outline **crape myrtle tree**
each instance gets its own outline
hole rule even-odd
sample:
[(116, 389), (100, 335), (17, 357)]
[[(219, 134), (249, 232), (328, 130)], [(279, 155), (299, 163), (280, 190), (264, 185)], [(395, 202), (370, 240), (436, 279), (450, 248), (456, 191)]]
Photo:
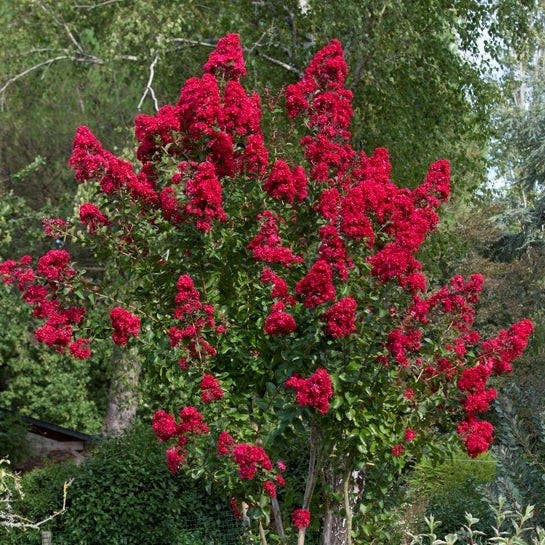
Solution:
[[(51, 250), (36, 261), (27, 256), (0, 264), (3, 281), (17, 288), (39, 322), (35, 339), (76, 358), (88, 358), (96, 340), (111, 334), (114, 344), (149, 375), (164, 404), (152, 416), (157, 439), (166, 443), (166, 462), (173, 475), (184, 468), (220, 483), (236, 515), (249, 523), (262, 542), (304, 543), (308, 528), (321, 533), (323, 544), (349, 543), (378, 504), (369, 503), (368, 468), (394, 473), (422, 455), (444, 451), (447, 437), (456, 431), (472, 457), (490, 448), (494, 427), (481, 417), (497, 394), (488, 379), (506, 372), (524, 349), (533, 326), (525, 319), (485, 341), (472, 326), (483, 277), (455, 278), (441, 288), (431, 289), (416, 254), (438, 221), (438, 209), (450, 193), (448, 161), (433, 162), (421, 184), (410, 190), (393, 184), (387, 150), (377, 148), (370, 157), (350, 146), (351, 92), (345, 88), (347, 69), (340, 42), (334, 40), (315, 55), (300, 81), (287, 87), (285, 109), (272, 104), (274, 129), (266, 143), (260, 125), (262, 107), (259, 95), (247, 92), (241, 83), (246, 71), (238, 34), (223, 37), (204, 65), (202, 75), (186, 80), (176, 104), (162, 106), (156, 115), (137, 115), (135, 122), (138, 167), (106, 150), (86, 126), (77, 129), (70, 163), (80, 184), (78, 214), (73, 220), (49, 219), (45, 232), (70, 244), (82, 242), (106, 261), (109, 272), (94, 277), (77, 270), (67, 249)], [(301, 446), (297, 457), (306, 459), (308, 471), (297, 480), (285, 463), (294, 444)], [(103, 322), (86, 319), (85, 304), (105, 309)]]

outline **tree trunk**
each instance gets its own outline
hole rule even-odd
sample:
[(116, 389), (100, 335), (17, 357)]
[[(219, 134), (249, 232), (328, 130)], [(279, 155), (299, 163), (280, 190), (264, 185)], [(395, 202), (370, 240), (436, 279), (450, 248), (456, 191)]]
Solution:
[(343, 498), (340, 502), (327, 501), (326, 509), (322, 531), (321, 545), (351, 545), (352, 541), (351, 537), (352, 527), (352, 513), (359, 503), (363, 494), (365, 475), (364, 469), (357, 471), (343, 470), (340, 468), (330, 468), (324, 470), (324, 477), (326, 484), (333, 494)]
[(141, 368), (138, 356), (138, 352), (135, 347), (120, 349), (116, 347), (114, 354), (114, 368), (109, 393), (107, 410), (102, 430), (103, 435), (113, 437), (121, 435), (125, 430), (129, 428), (133, 421), (138, 407), (139, 395), (138, 390)]

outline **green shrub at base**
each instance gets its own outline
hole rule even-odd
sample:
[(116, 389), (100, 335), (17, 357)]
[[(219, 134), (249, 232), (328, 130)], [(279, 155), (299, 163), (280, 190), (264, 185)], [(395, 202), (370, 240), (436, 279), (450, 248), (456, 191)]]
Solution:
[[(68, 492), (67, 511), (43, 528), (52, 530), (54, 545), (234, 545), (240, 543), (241, 525), (234, 520), (227, 504), (206, 492), (204, 482), (179, 475), (172, 477), (165, 466), (163, 448), (155, 439), (148, 423), (137, 425), (122, 438), (105, 441), (97, 446), (92, 456), (83, 465), (61, 464), (29, 472), (23, 478), (25, 498), (17, 508), (18, 513), (39, 521), (62, 507), (62, 486), (66, 479), (75, 478)], [(5, 545), (40, 545), (39, 532), (34, 530), (7, 532), (0, 529), (0, 544)]]
[(493, 516), (482, 489), (493, 481), (496, 471), (496, 462), (490, 453), (486, 453), (477, 458), (473, 459), (460, 451), (455, 451), (452, 455), (451, 459), (439, 465), (435, 465), (427, 461), (421, 462), (416, 468), (410, 482), (410, 503), (419, 503), (425, 516), (433, 516), (435, 520), (441, 521), (440, 529), (442, 533), (456, 532), (465, 519), (465, 513), (470, 512), (480, 520), (474, 527), (479, 530), (489, 529), (493, 522)]

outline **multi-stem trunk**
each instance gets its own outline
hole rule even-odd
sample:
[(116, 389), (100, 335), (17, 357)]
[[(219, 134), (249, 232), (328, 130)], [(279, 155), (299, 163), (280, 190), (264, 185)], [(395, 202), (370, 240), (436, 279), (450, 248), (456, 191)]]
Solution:
[(137, 410), (139, 397), (138, 390), (140, 378), (141, 366), (139, 360), (137, 347), (123, 348), (120, 349), (116, 347), (114, 354), (114, 368), (109, 391), (107, 410), (102, 430), (103, 434), (107, 436), (119, 436), (132, 424)]
[(341, 501), (331, 499), (327, 500), (322, 530), (321, 545), (352, 545), (352, 525), (353, 513), (363, 494), (365, 475), (363, 470), (353, 471), (350, 464), (346, 463), (344, 467), (335, 467), (331, 465), (324, 469), (324, 483), (331, 492), (330, 498), (342, 498)]

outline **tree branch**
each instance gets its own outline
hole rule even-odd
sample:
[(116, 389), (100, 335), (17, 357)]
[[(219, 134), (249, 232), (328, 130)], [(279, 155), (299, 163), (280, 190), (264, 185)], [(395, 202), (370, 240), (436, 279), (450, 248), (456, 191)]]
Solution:
[(84, 51), (82, 47), (76, 39), (70, 30), (67, 24), (62, 17), (63, 16), (57, 17), (56, 14), (50, 8), (46, 6), (40, 1), (38, 4), (46, 14), (50, 14), (54, 20), (59, 26), (63, 27), (70, 40), (79, 52), (79, 53), (83, 55)]
[(103, 7), (109, 5), (119, 2), (123, 1), (124, 0), (106, 0), (97, 4), (85, 5), (77, 5), (77, 3), (74, 7), (78, 9), (84, 9), (91, 10), (97, 8)]
[(316, 430), (313, 424), (309, 440), (310, 444), (309, 449), (309, 463), (302, 509), (308, 510), (309, 508), (315, 484), (316, 464), (318, 445), (318, 439)]
[(260, 56), (272, 63), (285, 69), (291, 72), (296, 74), (300, 79), (303, 75), (303, 72), (299, 70), (293, 66), (274, 58), (259, 51), (256, 51), (256, 55)]
[[(247, 54), (252, 54), (260, 56), (268, 61), (289, 71), (296, 74), (301, 78), (304, 72), (289, 64), (279, 60), (259, 51), (259, 43), (263, 37), (263, 36), (249, 48), (243, 48), (243, 51)], [(173, 38), (169, 40), (171, 42), (185, 44), (195, 46), (201, 46), (209, 48), (215, 48), (217, 44), (217, 41), (200, 41), (182, 38)], [(270, 32), (270, 28), (269, 30), (265, 32)]]
[(272, 496), (271, 503), (276, 530), (278, 535), (283, 539), (285, 538), (285, 533), (281, 513), (280, 506), (277, 498)]
[(7, 80), (1, 88), (0, 86), (0, 96), (2, 96), (7, 88), (12, 84), (30, 73), (38, 69), (43, 66), (48, 66), (58, 61), (63, 60), (69, 59), (73, 58), (67, 55), (61, 55), (63, 56), (58, 56), (39, 63), (29, 68)]
[(147, 84), (143, 94), (138, 104), (137, 109), (140, 111), (144, 100), (148, 93), (150, 94), (152, 98), (154, 103), (155, 111), (158, 111), (159, 108), (157, 99), (152, 85), (155, 73), (155, 66), (158, 60), (158, 55), (156, 54), (154, 58), (149, 67), (149, 76)]

